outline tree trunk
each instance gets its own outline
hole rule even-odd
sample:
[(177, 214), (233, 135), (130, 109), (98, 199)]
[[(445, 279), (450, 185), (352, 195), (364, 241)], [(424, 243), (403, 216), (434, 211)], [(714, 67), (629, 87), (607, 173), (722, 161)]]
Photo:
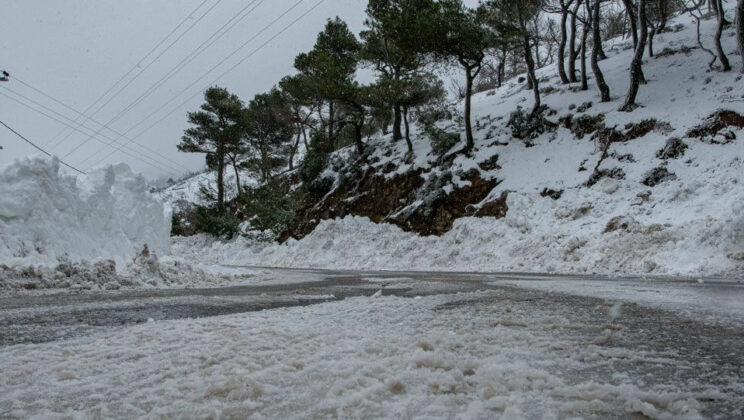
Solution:
[(466, 84), (465, 107), (465, 114), (464, 114), (466, 134), (466, 149), (468, 152), (474, 148), (474, 141), (471, 123), (471, 100), (474, 76), (473, 75), (473, 68), (465, 64), (463, 64), (466, 71)]
[(242, 191), (240, 181), (240, 177), (238, 168), (237, 161), (236, 159), (232, 159), (231, 161), (234, 171), (236, 179), (236, 186), (238, 195), (240, 195), (241, 191)]
[(535, 74), (535, 63), (532, 56), (532, 50), (529, 36), (525, 36), (523, 40), (524, 56), (528, 71), (528, 78), (531, 82), (534, 98), (534, 103), (531, 115), (537, 115), (540, 109), (541, 103), (539, 88), (539, 82)]
[(715, 36), (715, 45), (718, 57), (722, 67), (722, 71), (730, 71), (731, 67), (728, 59), (724, 51), (721, 43), (721, 39), (724, 27), (726, 23), (725, 18), (725, 12), (721, 0), (713, 0), (714, 4), (716, 4), (715, 10), (716, 12), (718, 24)]
[(581, 85), (581, 90), (584, 91), (588, 90), (588, 81), (586, 61), (586, 52), (588, 36), (590, 31), (589, 25), (585, 24), (583, 30), (581, 43), (580, 56)]
[(400, 104), (394, 104), (394, 108), (393, 131), (393, 141), (397, 141), (403, 138), (401, 129), (402, 121), (401, 108)]
[(505, 77), (505, 69), (507, 58), (507, 52), (504, 48), (502, 51), (501, 59), (498, 66), (497, 71), (498, 85), (499, 89), (502, 85)]
[(560, 40), (558, 50), (557, 62), (559, 75), (562, 84), (569, 84), (569, 79), (566, 73), (564, 64), (566, 43), (567, 41), (567, 28), (568, 10), (567, 6), (562, 5), (561, 9), (560, 34)]
[(601, 45), (601, 38), (599, 22), (600, 22), (600, 0), (595, 0), (592, 9), (593, 16), (592, 19), (593, 41), (593, 45), (591, 59), (591, 65), (593, 73), (601, 95), (601, 102), (610, 102), (610, 91), (609, 87), (605, 81), (602, 71), (598, 64)]
[(334, 140), (335, 128), (335, 124), (334, 105), (332, 101), (329, 101), (329, 110), (328, 129), (329, 141), (333, 142)]
[(630, 73), (630, 87), (624, 104), (619, 110), (628, 112), (632, 111), (636, 104), (636, 98), (643, 75), (642, 70), (642, 61), (645, 48), (645, 43), (647, 35), (646, 0), (638, 0), (638, 26), (641, 32), (631, 64)]
[(571, 13), (571, 21), (570, 19), (571, 30), (569, 40), (569, 51), (568, 74), (570, 82), (574, 83), (578, 82), (576, 71), (576, 62), (577, 56), (576, 43), (577, 21), (577, 13), (583, 0), (578, 0)]
[(737, 44), (740, 57), (742, 65), (741, 72), (744, 73), (744, 0), (738, 0), (736, 8), (735, 16), (737, 27)]
[(633, 5), (632, 0), (622, 0), (625, 7), (629, 22), (630, 22), (632, 39), (633, 41), (633, 45), (634, 49), (637, 48), (638, 40), (638, 35), (637, 18), (634, 9)]
[(650, 25), (650, 30), (648, 34), (648, 51), (649, 57), (653, 57), (654, 56), (653, 49), (653, 40), (655, 35), (657, 31), (655, 25), (651, 24)]
[(403, 118), (405, 129), (405, 139), (407, 144), (408, 150), (408, 154), (412, 156), (413, 152), (413, 147), (412, 142), (410, 137), (410, 133), (408, 117), (408, 108), (407, 106), (403, 106)]
[(355, 138), (355, 143), (357, 150), (359, 156), (361, 157), (362, 156), (364, 152), (364, 148), (363, 137), (362, 132), (363, 124), (353, 123)]
[(224, 211), (225, 207), (224, 175), (225, 160), (225, 156), (222, 150), (222, 147), (218, 147), (217, 154), (217, 191), (218, 189), (217, 197), (217, 201), (218, 209), (220, 212)]
[(293, 146), (290, 150), (289, 161), (289, 169), (290, 171), (294, 169), (294, 158), (298, 150), (302, 134), (302, 131), (301, 126), (297, 133), (297, 137), (295, 142)]

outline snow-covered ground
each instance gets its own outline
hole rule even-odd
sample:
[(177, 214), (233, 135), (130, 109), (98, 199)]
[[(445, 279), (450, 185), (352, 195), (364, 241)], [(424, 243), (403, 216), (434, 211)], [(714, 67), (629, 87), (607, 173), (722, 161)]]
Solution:
[[(741, 73), (706, 71), (707, 54), (696, 47), (694, 22), (682, 15), (669, 26), (678, 31), (658, 34), (655, 41), (657, 57), (644, 59), (644, 71), (649, 83), (641, 87), (638, 101), (641, 107), (630, 113), (618, 112), (629, 82), (628, 68), (632, 53), (630, 40), (613, 40), (607, 44), (609, 58), (600, 63), (612, 92), (612, 102), (600, 103), (594, 84), (586, 93), (560, 84), (553, 65), (539, 71), (543, 87), (554, 91), (544, 94), (544, 103), (556, 111), (553, 120), (568, 114), (604, 116), (606, 126), (623, 131), (626, 125), (652, 118), (657, 121), (656, 128), (639, 138), (611, 145), (609, 156), (598, 169), (620, 168), (625, 173), (623, 179), (604, 178), (590, 188), (584, 185), (601, 156), (601, 146), (589, 136), (579, 139), (563, 127), (534, 139), (530, 148), (512, 137), (505, 123), (517, 106), (530, 107), (533, 95), (514, 79), (498, 90), (474, 96), (474, 119), (477, 123), (475, 159), (459, 155), (448, 170), (455, 174), (476, 168), (482, 175), (502, 181), (480, 205), (508, 193), (506, 218), (458, 218), (452, 230), (441, 237), (421, 237), (387, 224), (375, 224), (361, 217), (322, 221), (313, 233), (299, 241), (270, 245), (240, 239), (225, 243), (202, 237), (176, 239), (173, 252), (194, 262), (326, 268), (560, 272), (575, 273), (744, 276), (744, 129), (732, 127), (729, 133), (737, 138), (728, 142), (720, 135), (714, 139), (687, 138), (687, 132), (721, 108), (744, 113), (744, 84)], [(412, 165), (402, 164), (406, 144), (391, 143), (388, 137), (371, 139), (377, 150), (371, 159), (379, 170), (393, 161), (398, 168), (387, 176), (423, 168), (429, 178), (438, 172), (428, 139), (414, 129), (415, 158)], [(687, 146), (682, 157), (664, 158), (656, 156), (671, 137), (679, 137)], [(655, 168), (664, 168), (674, 176), (652, 187), (640, 183)], [(732, 28), (724, 33), (724, 46), (738, 69), (740, 57), (736, 55)], [(476, 164), (498, 154), (498, 168), (485, 172)], [(714, 21), (703, 22), (704, 43), (710, 44)], [(545, 188), (563, 192), (558, 200), (540, 195)], [(594, 104), (582, 112), (575, 109), (588, 101)], [(464, 182), (456, 177), (446, 190)]]
[[(678, 348), (677, 337), (698, 326), (656, 312), (651, 319), (631, 308), (620, 310), (611, 302), (552, 299), (538, 293), (493, 290), (416, 298), (390, 297), (361, 297), (314, 305), (208, 318), (153, 322), (95, 333), (91, 336), (42, 344), (10, 346), (0, 349), (3, 373), (0, 377), (0, 413), (13, 417), (39, 417), (358, 418), (623, 418), (636, 415), (657, 419), (703, 418), (707, 410), (728, 416), (741, 415), (741, 372), (730, 366)], [(644, 333), (653, 334), (661, 321), (667, 332), (653, 341), (642, 341)]]
[[(195, 175), (185, 180), (163, 189), (157, 194), (164, 202), (176, 209), (180, 208), (185, 203), (203, 205), (208, 204), (208, 200), (205, 199), (203, 190), (216, 194), (216, 175), (214, 171), (207, 171)], [(234, 171), (229, 167), (225, 174), (226, 199), (231, 200), (237, 195), (237, 185)], [(251, 172), (244, 170), (239, 171), (241, 187), (252, 186), (256, 186), (258, 182)]]

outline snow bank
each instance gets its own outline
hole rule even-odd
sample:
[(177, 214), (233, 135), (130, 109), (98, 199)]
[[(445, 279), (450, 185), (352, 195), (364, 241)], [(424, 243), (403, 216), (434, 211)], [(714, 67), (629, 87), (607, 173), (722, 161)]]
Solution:
[(60, 261), (110, 259), (120, 263), (129, 262), (146, 243), (151, 250), (164, 255), (169, 249), (170, 218), (159, 201), (148, 192), (144, 178), (132, 172), (127, 165), (121, 164), (93, 171), (86, 176), (70, 176), (61, 171), (57, 159), (26, 158), (0, 168), (0, 263), (8, 266), (55, 265)]

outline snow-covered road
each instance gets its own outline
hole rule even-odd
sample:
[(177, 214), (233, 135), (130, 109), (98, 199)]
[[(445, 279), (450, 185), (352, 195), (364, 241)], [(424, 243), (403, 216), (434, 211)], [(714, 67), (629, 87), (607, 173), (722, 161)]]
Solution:
[(263, 285), (204, 289), (102, 292), (58, 295), (21, 293), (0, 299), (0, 329), (4, 345), (0, 350), (0, 417), (150, 417), (297, 418), (340, 417), (363, 418), (568, 418), (622, 418), (639, 415), (655, 418), (741, 417), (744, 404), (744, 285), (725, 281), (681, 281), (529, 275), (285, 270), (266, 270), (277, 278)]

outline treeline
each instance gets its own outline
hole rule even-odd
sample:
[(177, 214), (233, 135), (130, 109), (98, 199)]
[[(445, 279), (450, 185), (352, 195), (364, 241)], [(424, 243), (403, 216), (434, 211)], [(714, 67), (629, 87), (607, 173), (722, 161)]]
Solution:
[[(527, 126), (545, 120), (537, 68), (554, 64), (562, 84), (579, 83), (582, 90), (589, 90), (590, 71), (601, 101), (611, 101), (611, 93), (598, 63), (605, 58), (603, 40), (619, 36), (631, 38), (635, 52), (629, 66), (629, 88), (619, 109), (632, 112), (640, 88), (644, 83), (643, 56), (654, 54), (653, 43), (655, 35), (668, 30), (668, 20), (676, 13), (688, 13), (697, 20), (699, 33), (701, 20), (712, 15), (718, 22), (710, 49), (698, 35), (698, 46), (712, 56), (708, 67), (728, 72), (732, 68), (720, 42), (724, 28), (732, 23), (726, 20), (723, 0), (484, 0), (475, 8), (466, 7), (461, 0), (368, 0), (364, 30), (357, 37), (339, 17), (328, 21), (312, 49), (295, 57), (296, 74), (283, 77), (271, 91), (257, 95), (246, 104), (222, 87), (208, 88), (202, 108), (187, 115), (191, 128), (187, 129), (178, 148), (184, 152), (205, 153), (208, 167), (217, 173), (216, 211), (225, 210), (225, 170), (233, 170), (241, 193), (240, 170), (249, 170), (265, 185), (282, 169), (294, 170), (301, 143), (306, 151), (298, 172), (303, 182), (311, 183), (324, 168), (329, 153), (352, 144), (359, 159), (365, 159), (365, 137), (377, 132), (392, 134), (394, 141), (406, 141), (409, 160), (414, 154), (410, 131), (411, 118), (415, 113), (432, 142), (450, 138), (441, 134), (433, 124), (446, 96), (445, 84), (434, 74), (440, 67), (459, 68), (465, 83), (453, 83), (451, 91), (462, 99), (465, 142), (462, 152), (468, 154), (474, 145), (471, 117), (471, 98), (474, 93), (500, 86), (506, 78), (526, 73), (525, 87), (533, 92), (534, 100), (531, 111), (519, 116)], [(736, 8), (739, 48), (742, 49), (744, 0), (739, 0)], [(360, 83), (355, 75), (363, 67), (375, 73), (374, 83)]]

